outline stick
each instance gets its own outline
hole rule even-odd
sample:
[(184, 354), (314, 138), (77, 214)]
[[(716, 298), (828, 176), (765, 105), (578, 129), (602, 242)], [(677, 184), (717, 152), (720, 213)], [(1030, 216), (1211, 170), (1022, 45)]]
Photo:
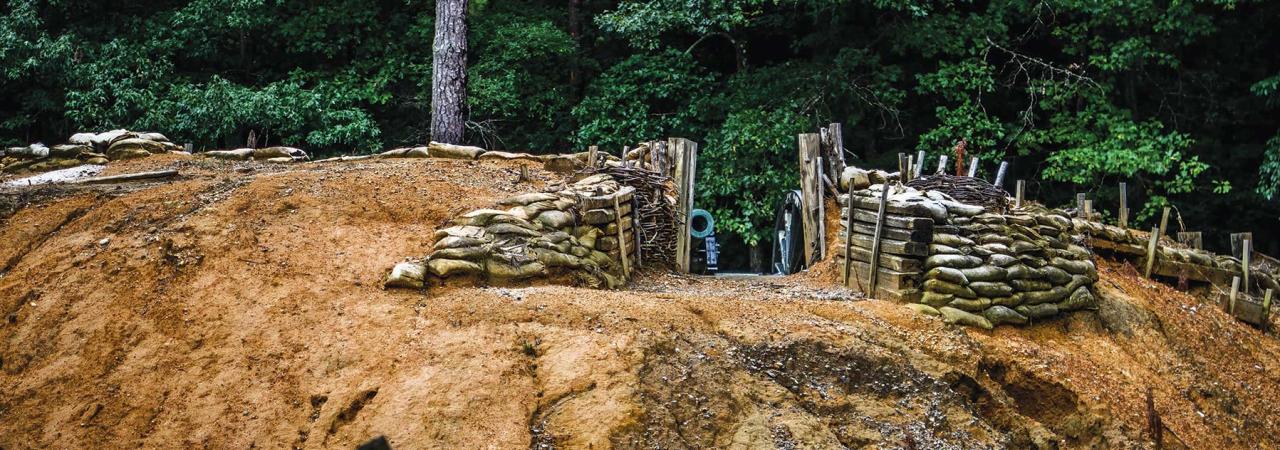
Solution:
[(1129, 212), (1127, 202), (1127, 182), (1120, 182), (1119, 185), (1120, 206), (1119, 211), (1119, 227), (1127, 229), (1128, 227), (1128, 218)]
[(165, 170), (163, 171), (156, 171), (135, 173), (111, 176), (87, 178), (70, 182), (70, 184), (96, 184), (137, 181), (144, 180), (174, 177), (179, 175), (178, 170)]
[(1023, 204), (1025, 192), (1025, 180), (1016, 180), (1015, 197), (1015, 208), (1020, 208)]
[(1153, 227), (1150, 238), (1147, 251), (1147, 258), (1144, 275), (1147, 278), (1151, 278), (1157, 252), (1156, 253), (1158, 237), (1158, 227)]
[[(878, 270), (881, 248), (881, 237), (884, 226), (889, 186), (886, 184), (882, 186), (882, 192), (879, 204), (876, 227), (873, 239), (870, 266), (870, 273), (868, 278), (869, 282), (868, 295), (874, 296), (878, 275)], [(851, 208), (850, 215), (853, 216)], [(850, 234), (853, 230), (849, 230)]]
[(1005, 161), (1001, 161), (998, 170), (994, 185), (999, 188), (1003, 188), (1003, 184), (1006, 173), (1009, 164)]
[(1237, 297), (1239, 290), (1241, 280), (1239, 276), (1235, 276), (1232, 281), (1232, 285), (1229, 298), (1229, 307), (1228, 311), (1230, 316), (1234, 318), (1236, 313), (1234, 313)]
[(846, 207), (849, 212), (846, 217), (845, 226), (844, 264), (843, 269), (843, 285), (847, 287), (850, 285), (850, 271), (851, 251), (851, 241), (850, 237), (853, 232), (853, 220), (855, 215), (853, 212), (853, 194), (846, 197)]

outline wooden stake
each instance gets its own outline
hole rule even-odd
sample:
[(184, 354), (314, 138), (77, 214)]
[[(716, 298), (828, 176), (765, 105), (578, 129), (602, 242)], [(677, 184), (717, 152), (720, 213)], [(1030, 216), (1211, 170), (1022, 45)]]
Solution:
[[(873, 238), (869, 269), (869, 286), (866, 294), (874, 297), (878, 276), (881, 247), (881, 238), (885, 221), (888, 191), (891, 188), (886, 184), (882, 186), (882, 192), (878, 209), (876, 226)], [(854, 215), (852, 209), (849, 210), (850, 216)], [(847, 235), (852, 233), (852, 229), (847, 231)]]
[(978, 157), (973, 157), (970, 162), (970, 166), (968, 172), (968, 177), (972, 178), (976, 176), (976, 172), (978, 167), (979, 161)]
[(1250, 288), (1250, 270), (1251, 264), (1252, 242), (1247, 239), (1243, 241), (1243, 251), (1241, 259), (1241, 263), (1243, 286), (1243, 291), (1245, 295), (1248, 295)]
[(1232, 281), (1232, 285), (1229, 298), (1228, 312), (1231, 317), (1235, 317), (1234, 311), (1241, 280), (1239, 276), (1234, 276)]
[(946, 154), (939, 156), (939, 164), (938, 169), (936, 173), (944, 173), (946, 169), (948, 158)]
[(922, 170), (924, 166), (924, 162), (926, 155), (926, 151), (920, 150), (922, 151), (918, 151), (917, 156), (915, 160), (915, 167), (913, 173), (913, 178), (921, 178)]
[(843, 270), (843, 285), (847, 287), (850, 285), (851, 249), (851, 241), (850, 236), (853, 232), (853, 219), (855, 215), (853, 205), (853, 195), (851, 194), (846, 196), (846, 202), (845, 206), (848, 212), (845, 223), (844, 263)]
[[(633, 195), (631, 201), (632, 213), (633, 217), (632, 220), (633, 242), (635, 246), (635, 262), (637, 268), (643, 268), (642, 242), (641, 227), (636, 219), (639, 215), (640, 208), (639, 201), (639, 196)], [(619, 232), (622, 229), (621, 222), (619, 222)]]
[(1085, 220), (1089, 221), (1093, 221), (1093, 216), (1092, 199), (1085, 199), (1083, 203), (1083, 207), (1084, 211), (1083, 214)]
[[(620, 258), (622, 265), (622, 271), (624, 280), (629, 279), (630, 272), (628, 258), (627, 247), (623, 230), (623, 216), (618, 195), (614, 195), (613, 200), (615, 216), (616, 231)], [(638, 224), (633, 224), (633, 228), (638, 228)]]
[(1086, 199), (1086, 193), (1076, 193), (1076, 204), (1075, 202), (1077, 217), (1084, 218), (1083, 216), (1084, 210), (1083, 206)]
[(1151, 278), (1157, 253), (1157, 246), (1159, 234), (1158, 235), (1159, 227), (1153, 227), (1151, 231), (1147, 252), (1147, 258), (1145, 266), (1144, 276), (1147, 278)]
[(1201, 250), (1203, 249), (1202, 232), (1178, 232), (1176, 235), (1178, 241), (1194, 249)]
[(1248, 240), (1252, 240), (1252, 232), (1245, 232), (1243, 233), (1232, 233), (1230, 236), (1230, 240), (1232, 251), (1232, 256), (1238, 259), (1243, 259), (1243, 241)]
[(1015, 208), (1021, 208), (1024, 200), (1025, 190), (1025, 180), (1017, 180), (1015, 190)]
[(1264, 293), (1263, 303), (1262, 304), (1263, 308), (1262, 315), (1263, 315), (1262, 322), (1262, 327), (1264, 332), (1268, 331), (1270, 323), (1269, 317), (1271, 312), (1271, 305), (1273, 290), (1268, 288)]
[(1127, 229), (1128, 227), (1128, 221), (1129, 211), (1127, 203), (1127, 182), (1119, 182), (1119, 199), (1120, 203), (1119, 212), (1119, 227)]
[[(594, 145), (589, 146), (587, 163), (587, 167), (592, 168), (597, 167), (598, 157), (598, 146)], [(625, 162), (625, 152), (623, 158)]]
[(801, 169), (800, 177), (802, 200), (802, 211), (804, 260), (803, 264), (807, 267), (813, 264), (822, 255), (817, 247), (822, 240), (819, 232), (823, 218), (817, 215), (823, 198), (820, 178), (818, 172), (818, 162), (821, 145), (821, 136), (816, 133), (798, 134), (798, 158)]
[(903, 153), (898, 153), (898, 165), (899, 179), (904, 182), (907, 180), (907, 156)]
[(1159, 236), (1162, 237), (1165, 235), (1167, 229), (1168, 221), (1171, 209), (1170, 207), (1164, 207), (1162, 213), (1159, 229)]
[(1003, 189), (1003, 184), (1007, 169), (1008, 165), (1007, 161), (1001, 161), (996, 176), (994, 185), (999, 188)]

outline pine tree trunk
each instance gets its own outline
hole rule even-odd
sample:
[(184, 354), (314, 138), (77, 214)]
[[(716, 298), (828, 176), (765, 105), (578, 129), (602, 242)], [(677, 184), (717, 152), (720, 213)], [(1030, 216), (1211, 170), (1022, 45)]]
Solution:
[(467, 0), (436, 0), (435, 34), (433, 45), (433, 63), (431, 140), (442, 143), (461, 144), (464, 130), (464, 112), (466, 96), (467, 29), (466, 18)]

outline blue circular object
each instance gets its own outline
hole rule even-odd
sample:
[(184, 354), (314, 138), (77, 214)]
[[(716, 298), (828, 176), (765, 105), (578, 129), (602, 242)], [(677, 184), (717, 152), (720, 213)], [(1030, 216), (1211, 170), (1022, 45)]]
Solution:
[[(701, 209), (694, 209), (690, 215), (691, 226), (690, 227), (690, 233), (693, 238), (702, 239), (712, 235), (714, 231), (714, 220), (708, 211)], [(701, 223), (705, 226), (699, 230), (699, 221), (695, 220), (700, 217), (704, 220)]]

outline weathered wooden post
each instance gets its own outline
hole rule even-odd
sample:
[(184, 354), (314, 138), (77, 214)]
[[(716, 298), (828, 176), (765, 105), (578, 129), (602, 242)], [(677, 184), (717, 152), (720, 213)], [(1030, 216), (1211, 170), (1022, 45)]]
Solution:
[(821, 183), (819, 176), (818, 161), (821, 144), (821, 136), (816, 133), (807, 133), (798, 135), (801, 190), (803, 207), (802, 214), (805, 266), (813, 264), (820, 256), (820, 251), (817, 247), (822, 238), (820, 234), (822, 218), (818, 214), (822, 200)]
[(1235, 318), (1235, 307), (1237, 298), (1239, 291), (1241, 280), (1239, 276), (1233, 276), (1232, 284), (1230, 292), (1228, 309), (1229, 315), (1233, 318)]
[(946, 154), (939, 156), (939, 164), (938, 169), (936, 173), (941, 174), (945, 172), (947, 165), (948, 158)]
[(1084, 203), (1086, 199), (1086, 193), (1076, 193), (1076, 202), (1075, 204), (1077, 217), (1083, 218), (1084, 210)]
[[(618, 246), (622, 269), (623, 278), (629, 280), (630, 276), (630, 269), (628, 259), (628, 253), (623, 226), (623, 216), (620, 202), (619, 193), (613, 194), (613, 202), (615, 217), (616, 235), (618, 242)], [(633, 210), (633, 215), (636, 213)]]
[(917, 152), (917, 156), (915, 162), (915, 169), (913, 173), (913, 178), (920, 178), (923, 170), (926, 152), (922, 150)]
[(1090, 199), (1085, 199), (1083, 203), (1083, 215), (1085, 220), (1089, 221), (1093, 221), (1093, 201)]
[(851, 245), (854, 223), (855, 211), (854, 213), (853, 199), (854, 195), (847, 192), (845, 205), (847, 216), (845, 219), (845, 235), (844, 252), (843, 281), (843, 285), (848, 288), (850, 279), (850, 269), (852, 264)]
[(1153, 227), (1151, 231), (1147, 252), (1144, 275), (1147, 278), (1151, 278), (1157, 254), (1157, 246), (1159, 234), (1159, 227)]
[(184, 151), (188, 153), (194, 153), (194, 144), (189, 142), (184, 144)]
[(685, 273), (690, 272), (691, 238), (691, 215), (694, 208), (694, 191), (696, 174), (697, 146), (695, 142), (682, 138), (671, 138), (668, 143), (674, 150), (675, 164), (674, 173), (678, 194), (677, 214), (680, 228), (677, 238), (676, 261), (678, 271)]
[(1003, 189), (1003, 184), (1007, 169), (1008, 165), (1007, 161), (1001, 161), (996, 176), (994, 185), (999, 188)]
[(976, 176), (976, 172), (978, 167), (979, 161), (978, 157), (973, 157), (970, 162), (970, 166), (968, 172), (968, 177), (972, 178)]
[(1230, 240), (1232, 256), (1238, 259), (1243, 259), (1243, 241), (1248, 240), (1252, 240), (1252, 232), (1243, 232), (1241, 233), (1232, 233), (1230, 236)]
[(1272, 289), (1267, 289), (1264, 294), (1262, 306), (1262, 327), (1264, 332), (1268, 331), (1270, 324), (1271, 303), (1272, 299), (1273, 291)]
[(1015, 195), (1015, 208), (1021, 208), (1025, 197), (1025, 180), (1016, 180)]
[(1165, 206), (1162, 211), (1162, 215), (1159, 228), (1159, 236), (1162, 237), (1164, 236), (1167, 230), (1168, 221), (1171, 209), (1172, 208)]
[[(598, 146), (594, 145), (590, 145), (588, 150), (587, 167), (593, 169), (597, 167), (598, 159)], [(623, 155), (623, 159), (625, 162), (625, 149)]]
[(1252, 244), (1252, 240), (1244, 239), (1242, 249), (1241, 266), (1243, 285), (1243, 292), (1248, 295), (1250, 288), (1250, 270), (1251, 264)]
[[(866, 294), (874, 297), (875, 293), (878, 276), (881, 247), (881, 239), (885, 222), (888, 192), (890, 187), (887, 183), (882, 186), (882, 191), (877, 214), (877, 220), (873, 238), (868, 278), (869, 282), (869, 286)], [(850, 210), (850, 216), (854, 212)], [(852, 233), (851, 229), (848, 233)]]
[(1128, 221), (1129, 211), (1127, 203), (1127, 182), (1119, 182), (1119, 199), (1120, 203), (1119, 212), (1119, 226), (1124, 229), (1128, 229)]

